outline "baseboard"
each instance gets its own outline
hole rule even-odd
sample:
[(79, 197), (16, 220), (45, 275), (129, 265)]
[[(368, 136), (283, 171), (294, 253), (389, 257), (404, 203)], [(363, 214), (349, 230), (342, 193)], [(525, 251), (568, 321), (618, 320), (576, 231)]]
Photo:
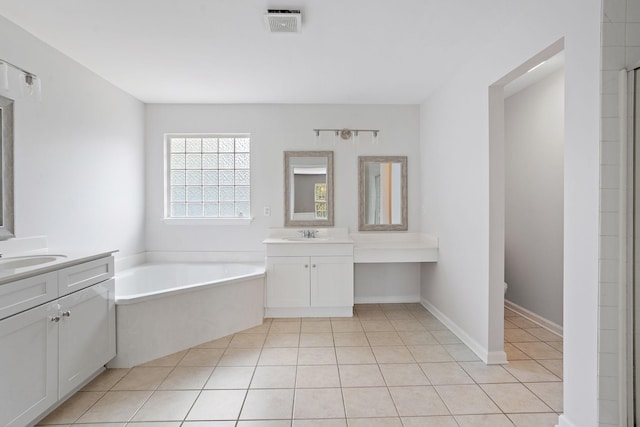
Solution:
[(505, 351), (496, 351), (492, 352), (487, 352), (487, 359), (485, 363), (488, 365), (508, 364), (507, 356)]
[(527, 309), (516, 304), (510, 301), (505, 299), (504, 302), (506, 308), (520, 315), (544, 328), (560, 337), (563, 337), (563, 327), (536, 314)]
[(569, 420), (568, 419), (565, 414), (561, 414), (559, 417), (557, 426), (555, 427), (577, 427), (577, 424), (575, 424)]
[(428, 301), (422, 297), (421, 299), (420, 304), (428, 310), (437, 318), (486, 364), (507, 364), (507, 359), (505, 351), (490, 352), (467, 334), (466, 332)]
[(347, 307), (302, 307), (268, 308), (270, 307), (265, 308), (265, 318), (288, 318), (311, 317), (309, 318), (318, 317), (353, 317), (353, 308), (349, 306)]
[(420, 303), (420, 296), (406, 295), (408, 296), (392, 296), (362, 297), (354, 296), (354, 304), (374, 304), (397, 303)]

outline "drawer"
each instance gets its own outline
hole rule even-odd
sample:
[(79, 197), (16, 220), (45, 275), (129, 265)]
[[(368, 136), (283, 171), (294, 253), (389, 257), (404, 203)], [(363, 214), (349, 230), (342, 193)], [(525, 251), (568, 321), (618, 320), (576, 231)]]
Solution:
[(114, 277), (114, 261), (113, 257), (106, 257), (62, 269), (58, 273), (59, 296), (63, 296)]
[(297, 243), (285, 244), (267, 244), (266, 253), (267, 257), (276, 256), (346, 256), (353, 257), (353, 243), (317, 243), (295, 242)]
[(8, 283), (4, 285), (0, 285), (0, 319), (4, 318), (55, 299), (58, 297), (57, 271), (45, 274), (39, 275)]

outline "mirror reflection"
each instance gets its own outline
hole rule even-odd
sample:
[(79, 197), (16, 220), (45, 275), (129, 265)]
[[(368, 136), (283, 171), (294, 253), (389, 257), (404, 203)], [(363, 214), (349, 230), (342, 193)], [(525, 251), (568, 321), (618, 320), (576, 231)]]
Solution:
[(360, 156), (359, 161), (359, 231), (388, 231), (407, 230), (407, 156), (368, 157)]
[(285, 152), (285, 226), (333, 225), (332, 194), (333, 168), (333, 152), (327, 151), (320, 151), (316, 152)]

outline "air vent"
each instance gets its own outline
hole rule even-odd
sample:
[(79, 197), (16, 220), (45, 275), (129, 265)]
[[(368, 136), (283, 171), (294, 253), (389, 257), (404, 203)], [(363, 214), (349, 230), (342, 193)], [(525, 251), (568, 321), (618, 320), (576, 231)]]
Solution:
[(264, 16), (265, 21), (268, 31), (272, 33), (295, 33), (301, 31), (301, 14), (300, 10), (279, 10), (269, 9), (267, 13)]

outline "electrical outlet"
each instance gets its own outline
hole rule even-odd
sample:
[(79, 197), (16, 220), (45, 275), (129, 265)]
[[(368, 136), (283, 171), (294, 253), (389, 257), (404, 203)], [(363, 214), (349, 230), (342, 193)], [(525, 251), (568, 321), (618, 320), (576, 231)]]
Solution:
[(263, 215), (266, 216), (270, 216), (271, 214), (271, 208), (267, 206), (266, 205), (263, 209)]

